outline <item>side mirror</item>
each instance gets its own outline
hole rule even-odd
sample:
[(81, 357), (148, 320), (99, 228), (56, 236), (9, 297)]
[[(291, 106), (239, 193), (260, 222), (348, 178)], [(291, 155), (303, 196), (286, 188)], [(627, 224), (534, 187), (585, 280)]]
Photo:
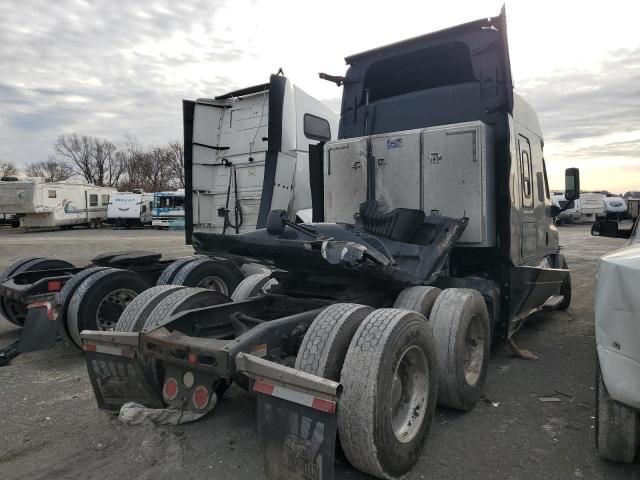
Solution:
[(600, 220), (593, 223), (591, 230), (591, 234), (594, 236), (610, 237), (615, 238), (619, 238), (619, 226), (618, 222), (614, 221), (604, 220)]
[(565, 199), (568, 201), (572, 201), (580, 198), (580, 185), (579, 168), (569, 168), (565, 170)]

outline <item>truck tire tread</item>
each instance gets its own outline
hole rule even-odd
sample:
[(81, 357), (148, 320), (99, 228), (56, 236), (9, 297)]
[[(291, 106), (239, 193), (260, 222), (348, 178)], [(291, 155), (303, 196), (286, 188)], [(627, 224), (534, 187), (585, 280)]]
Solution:
[[(477, 290), (458, 288), (444, 289), (438, 297), (432, 311), (429, 322), (437, 345), (438, 362), (440, 369), (439, 396), (438, 401), (440, 405), (464, 411), (469, 411), (474, 407), (480, 398), (485, 381), (490, 353), (490, 323), (485, 301), (481, 294)], [(464, 370), (465, 338), (470, 322), (473, 317), (477, 317), (484, 337), (482, 361), (478, 378), (472, 386), (466, 381)]]

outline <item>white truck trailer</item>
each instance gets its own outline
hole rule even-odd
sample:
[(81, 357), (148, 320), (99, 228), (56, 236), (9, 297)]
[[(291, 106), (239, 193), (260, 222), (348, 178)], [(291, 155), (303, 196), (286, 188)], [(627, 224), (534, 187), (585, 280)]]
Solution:
[(154, 193), (132, 192), (119, 192), (110, 196), (107, 212), (107, 223), (116, 226), (123, 226), (128, 228), (132, 226), (144, 226), (151, 225), (152, 221), (152, 213), (154, 197)]
[(59, 183), (46, 183), (40, 178), (30, 178), (24, 180), (0, 182), (0, 213), (11, 213), (16, 215), (20, 222), (20, 226), (27, 229), (34, 228), (69, 228), (80, 225), (96, 228), (107, 219), (107, 209), (110, 195), (115, 193), (116, 189), (85, 184)]

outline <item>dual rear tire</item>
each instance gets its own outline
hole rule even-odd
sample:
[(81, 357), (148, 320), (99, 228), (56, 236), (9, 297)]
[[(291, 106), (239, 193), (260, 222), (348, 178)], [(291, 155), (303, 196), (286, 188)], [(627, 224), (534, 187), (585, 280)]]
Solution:
[(217, 259), (204, 256), (192, 256), (179, 259), (167, 266), (158, 279), (157, 285), (175, 285), (193, 287), (205, 288), (219, 292), (229, 297), (243, 279), (243, 275), (239, 268), (232, 262), (222, 259)]
[(472, 409), (480, 398), (485, 382), (489, 356), (490, 324), (486, 305), (481, 294), (474, 290), (453, 288), (442, 291), (434, 287), (411, 287), (400, 294), (393, 308), (374, 310), (369, 307), (353, 304), (334, 304), (323, 310), (307, 330), (296, 359), (296, 369), (340, 382), (344, 387), (338, 412), (338, 432), (340, 445), (346, 457), (354, 467), (379, 478), (397, 478), (407, 473), (417, 460), (428, 434), (437, 404), (465, 411)]
[(350, 463), (358, 469), (380, 478), (395, 478), (407, 472), (417, 460), (428, 434), (435, 410), (438, 383), (436, 347), (424, 316), (418, 313), (397, 309), (384, 309), (374, 310), (369, 307), (353, 304), (334, 304), (322, 311), (311, 325), (304, 338), (296, 360), (296, 369), (338, 381), (344, 385), (338, 412), (338, 431), (341, 447)]

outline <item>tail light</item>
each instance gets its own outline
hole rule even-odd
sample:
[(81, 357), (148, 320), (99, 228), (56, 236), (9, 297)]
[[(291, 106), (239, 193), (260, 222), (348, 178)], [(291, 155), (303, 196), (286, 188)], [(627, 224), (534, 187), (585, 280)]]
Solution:
[(208, 406), (210, 397), (209, 393), (206, 387), (202, 386), (198, 386), (194, 391), (192, 398), (193, 403), (196, 409), (200, 410), (204, 410)]
[(62, 286), (62, 282), (59, 280), (51, 280), (53, 281), (48, 281), (47, 286), (48, 293), (49, 292), (57, 292), (61, 290)]
[(165, 400), (170, 401), (174, 400), (176, 398), (178, 391), (178, 385), (176, 379), (172, 378), (173, 377), (168, 377), (165, 381), (163, 388), (163, 396)]

